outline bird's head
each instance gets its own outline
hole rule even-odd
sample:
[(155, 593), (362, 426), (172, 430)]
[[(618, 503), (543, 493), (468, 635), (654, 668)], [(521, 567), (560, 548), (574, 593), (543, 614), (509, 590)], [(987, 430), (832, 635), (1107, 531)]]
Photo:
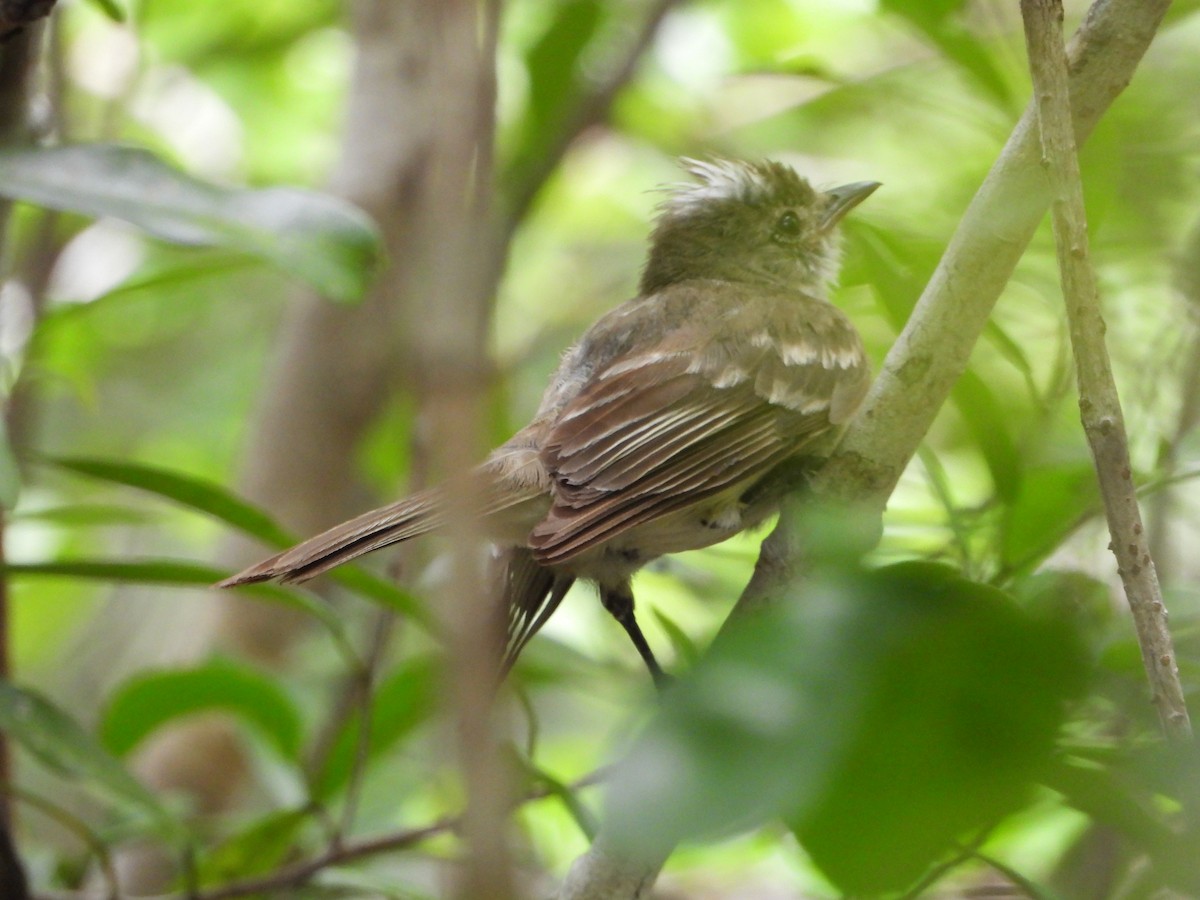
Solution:
[(837, 225), (843, 216), (880, 186), (877, 182), (858, 182), (820, 192), (788, 166), (771, 160), (753, 163), (729, 160), (700, 161), (684, 158), (683, 167), (697, 182), (672, 186), (662, 203), (641, 285), (642, 295), (651, 293), (671, 284), (697, 277), (765, 284), (802, 291), (816, 297), (824, 297), (829, 284), (836, 278), (841, 255)]

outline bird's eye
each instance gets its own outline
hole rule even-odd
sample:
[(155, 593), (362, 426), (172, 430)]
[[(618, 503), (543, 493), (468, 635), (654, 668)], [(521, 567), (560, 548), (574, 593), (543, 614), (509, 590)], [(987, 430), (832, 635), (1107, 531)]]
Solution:
[(789, 237), (793, 237), (799, 234), (800, 230), (800, 221), (795, 212), (788, 210), (781, 215), (776, 224), (776, 230), (778, 234)]

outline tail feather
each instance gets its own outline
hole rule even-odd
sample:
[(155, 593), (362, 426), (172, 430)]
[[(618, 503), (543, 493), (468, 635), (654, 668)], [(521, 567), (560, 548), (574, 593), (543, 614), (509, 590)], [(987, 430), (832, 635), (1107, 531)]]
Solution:
[(304, 582), (335, 567), (372, 551), (433, 531), (444, 524), (445, 515), (441, 492), (435, 489), (423, 492), (384, 507), (370, 511), (334, 527), (274, 556), (255, 564), (215, 585), (221, 589), (277, 579), (286, 583)]
[[(447, 524), (446, 496), (444, 488), (432, 488), (346, 521), (291, 548), (253, 565), (215, 585), (221, 589), (277, 579), (285, 583), (300, 583), (375, 550), (437, 530)], [(506, 512), (543, 496), (542, 488), (534, 481), (499, 480), (484, 468), (476, 473), (485, 480), (481, 490), (486, 498), (479, 512), (486, 518), (503, 516)]]

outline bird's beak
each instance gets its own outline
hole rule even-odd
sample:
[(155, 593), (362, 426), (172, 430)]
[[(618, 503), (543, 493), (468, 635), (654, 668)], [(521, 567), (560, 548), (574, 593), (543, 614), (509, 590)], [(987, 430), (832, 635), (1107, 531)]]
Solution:
[(820, 225), (823, 230), (828, 230), (838, 223), (850, 210), (857, 206), (882, 185), (878, 182), (866, 181), (847, 184), (832, 189), (826, 192), (829, 199), (829, 203), (822, 216)]

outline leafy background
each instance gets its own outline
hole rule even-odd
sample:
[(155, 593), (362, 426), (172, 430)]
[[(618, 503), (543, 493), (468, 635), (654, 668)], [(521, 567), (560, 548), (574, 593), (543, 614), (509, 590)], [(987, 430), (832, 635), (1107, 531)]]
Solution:
[[(352, 303), (387, 261), (364, 214), (320, 191), (336, 158), (356, 40), (340, 3), (129, 3), (123, 24), (88, 2), (55, 10), (47, 83), (60, 138), (120, 146), (7, 151), (0, 158), (0, 190), (22, 199), (13, 209), (0, 323), (12, 444), (22, 464), (19, 499), (6, 526), (13, 682), (0, 695), (0, 724), (22, 749), (15, 764), (19, 842), (39, 891), (71, 891), (111, 864), (127, 879), (128, 852), (145, 845), (193, 862), (192, 881), (211, 888), (323, 853), (341, 823), (346, 841), (422, 828), (459, 809), (462, 797), (446, 755), (434, 624), (417, 577), (396, 588), (378, 566), (339, 575), (334, 606), (301, 591), (262, 587), (249, 595), (273, 616), (290, 607), (315, 625), (268, 664), (213, 645), (219, 599), (203, 588), (228, 570), (233, 531), (279, 547), (289, 534), (237, 495), (249, 428), (301, 282)], [(649, 639), (684, 678), (676, 704), (657, 717), (637, 658), (587, 590), (576, 590), (518, 668), (509, 716), (514, 764), (535, 799), (516, 812), (520, 866), (535, 894), (548, 894), (604, 814), (635, 838), (686, 837), (660, 882), (665, 896), (762, 898), (1017, 889), (1036, 896), (1142, 897), (1164, 888), (1195, 896), (1195, 759), (1160, 746), (1129, 621), (1123, 612), (1077, 412), (1049, 227), (1027, 251), (963, 380), (894, 495), (871, 567), (921, 559), (871, 575), (833, 557), (820, 591), (759, 634), (732, 632), (706, 652), (753, 565), (759, 534), (655, 564), (637, 582)], [(528, 418), (563, 345), (634, 288), (659, 184), (679, 179), (676, 155), (780, 157), (824, 185), (871, 178), (885, 185), (847, 224), (845, 271), (836, 300), (856, 321), (877, 364), (904, 322), (960, 215), (1027, 100), (1029, 88), (1016, 6), (996, 0), (675, 2), (607, 115), (575, 136), (560, 160), (548, 144), (620, 47), (643, 4), (586, 0), (514, 0), (504, 8), (498, 52), (497, 184), (517, 227), (495, 307), (489, 428), (500, 441)], [(1083, 174), (1115, 365), (1186, 687), (1195, 690), (1199, 662), (1195, 484), (1200, 261), (1197, 3), (1177, 3), (1134, 81), (1082, 151)], [(422, 468), (416, 388), (403, 370), (354, 455), (355, 510), (400, 493)], [(446, 832), (391, 852), (326, 866), (305, 891), (356, 896), (436, 897), (456, 841)], [(233, 750), (249, 763), (217, 803), (157, 785), (145, 772), (170, 746), (171, 726), (218, 714), (232, 722)], [(381, 608), (403, 614), (376, 666), (363, 670)], [(571, 783), (625, 757), (609, 795)], [(368, 701), (347, 701), (370, 675)], [(731, 711), (738, 683), (753, 701)]]

